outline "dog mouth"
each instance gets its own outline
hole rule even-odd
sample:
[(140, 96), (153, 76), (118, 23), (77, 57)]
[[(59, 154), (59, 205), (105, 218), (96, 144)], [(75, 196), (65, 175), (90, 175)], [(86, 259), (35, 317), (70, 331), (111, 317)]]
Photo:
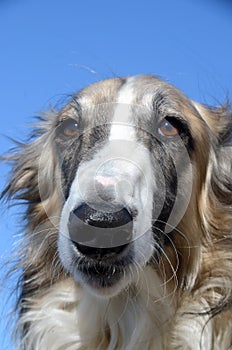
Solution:
[(112, 261), (101, 263), (103, 262), (89, 261), (91, 260), (83, 261), (78, 263), (78, 270), (81, 275), (83, 281), (91, 287), (95, 289), (107, 289), (112, 287), (118, 283), (122, 278), (125, 274), (130, 264), (130, 259), (129, 258), (125, 259), (119, 259), (112, 262)]
[(93, 257), (91, 257), (82, 253), (81, 255), (77, 254), (76, 259), (75, 266), (78, 272), (78, 276), (81, 276), (81, 281), (88, 285), (94, 289), (102, 290), (103, 289), (108, 289), (116, 285), (120, 280), (126, 276), (130, 269), (130, 267), (133, 263), (133, 248), (131, 243), (118, 247), (114, 247), (112, 253), (112, 249), (104, 248), (98, 248), (86, 247), (77, 243), (72, 241), (72, 245), (77, 252), (84, 252), (87, 248), (89, 253), (93, 249)]
[(71, 243), (77, 259), (76, 266), (84, 281), (95, 288), (107, 288), (111, 287), (119, 281), (125, 273), (132, 260), (133, 217), (131, 213), (127, 208), (111, 207), (96, 209), (94, 205), (82, 204), (70, 213), (68, 226)]

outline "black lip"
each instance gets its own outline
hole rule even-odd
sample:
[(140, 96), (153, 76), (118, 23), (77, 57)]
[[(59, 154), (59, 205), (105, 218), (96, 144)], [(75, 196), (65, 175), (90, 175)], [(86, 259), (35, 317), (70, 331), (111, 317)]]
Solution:
[(95, 248), (90, 246), (86, 246), (84, 245), (71, 240), (71, 241), (73, 245), (78, 251), (80, 253), (84, 255), (88, 255), (89, 258), (96, 260), (106, 260), (118, 258), (127, 248), (130, 245), (126, 244), (113, 248)]

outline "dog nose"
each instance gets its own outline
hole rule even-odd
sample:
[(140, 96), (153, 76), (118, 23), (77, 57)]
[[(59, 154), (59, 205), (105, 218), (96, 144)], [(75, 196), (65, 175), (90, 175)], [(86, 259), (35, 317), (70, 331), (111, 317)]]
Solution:
[(97, 210), (87, 204), (83, 204), (70, 213), (69, 222), (68, 226), (70, 238), (72, 242), (79, 252), (94, 259), (99, 259), (112, 257), (123, 252), (126, 248), (132, 239), (133, 221), (132, 216), (126, 208), (111, 210), (110, 212)]

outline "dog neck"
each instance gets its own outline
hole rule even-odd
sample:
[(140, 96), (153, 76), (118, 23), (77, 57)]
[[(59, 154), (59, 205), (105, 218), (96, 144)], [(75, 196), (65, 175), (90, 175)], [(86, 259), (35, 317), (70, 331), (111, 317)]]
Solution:
[(39, 349), (49, 349), (53, 348), (62, 349), (88, 350), (99, 349), (105, 350), (126, 349), (163, 349), (165, 342), (164, 335), (167, 331), (168, 323), (173, 314), (173, 308), (168, 296), (165, 297), (165, 286), (161, 286), (161, 283), (155, 271), (147, 265), (144, 273), (138, 274), (138, 279), (135, 283), (130, 285), (127, 290), (112, 298), (99, 298), (87, 292), (70, 279), (69, 279), (51, 287), (43, 297), (37, 300), (33, 300), (33, 304), (20, 321), (25, 323), (29, 322), (31, 324), (29, 332), (24, 340), (28, 348)]

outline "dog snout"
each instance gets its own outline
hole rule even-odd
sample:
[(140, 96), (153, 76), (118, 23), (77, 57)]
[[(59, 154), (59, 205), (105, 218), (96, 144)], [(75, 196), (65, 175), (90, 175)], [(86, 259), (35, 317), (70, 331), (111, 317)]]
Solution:
[(87, 204), (82, 204), (70, 213), (68, 228), (71, 241), (79, 252), (94, 259), (99, 258), (112, 257), (119, 254), (124, 251), (132, 239), (133, 225), (133, 218), (129, 211), (125, 207), (119, 210), (116, 206), (114, 211), (112, 207), (110, 212), (106, 211), (108, 209), (97, 210), (93, 207)]

